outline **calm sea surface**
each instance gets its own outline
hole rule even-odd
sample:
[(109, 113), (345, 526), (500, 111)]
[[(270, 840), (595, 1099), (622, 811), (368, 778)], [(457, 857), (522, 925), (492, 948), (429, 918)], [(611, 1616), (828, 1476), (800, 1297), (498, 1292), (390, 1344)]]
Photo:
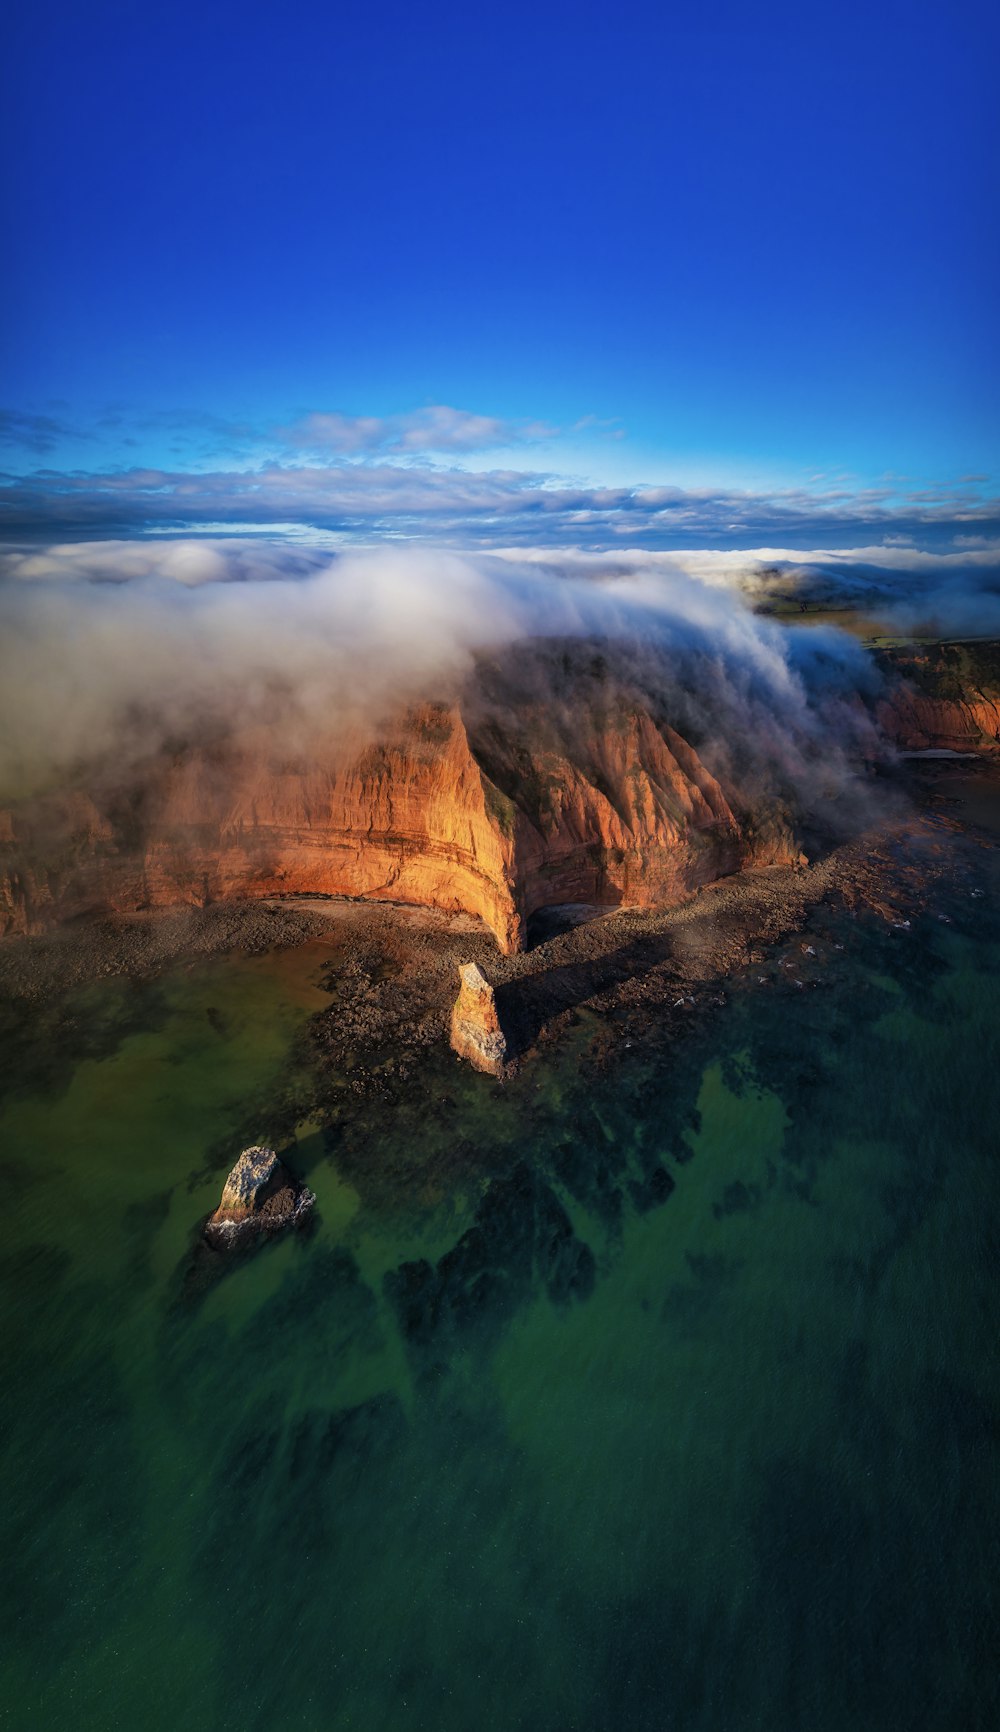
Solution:
[(3, 1058), (3, 1663), (0, 1710), (11, 1727), (294, 1732), (516, 1732), (743, 1732), (972, 1732), (1000, 1725), (997, 1519), (1000, 932), (997, 855), (971, 849), (953, 888), (907, 930), (823, 913), (806, 937), (818, 954), (737, 985), (713, 1020), (673, 1047), (654, 1030), (594, 1067), (589, 1018), (503, 1090), (439, 1052), (399, 1100), (345, 1105), (329, 1124), (302, 1123), (292, 1161), (319, 1196), (314, 1232), (278, 1242), (219, 1276), (193, 1250), (246, 1128), (300, 1088), (305, 1019), (331, 1002), (318, 985), (331, 946), (181, 966), (150, 985), (111, 981), (78, 994), (57, 1042), (35, 1029)]

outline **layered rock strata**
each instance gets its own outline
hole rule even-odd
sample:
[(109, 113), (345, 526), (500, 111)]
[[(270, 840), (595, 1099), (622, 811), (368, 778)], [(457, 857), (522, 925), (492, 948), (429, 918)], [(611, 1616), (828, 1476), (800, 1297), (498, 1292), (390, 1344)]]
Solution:
[(258, 1145), (243, 1150), (227, 1179), (219, 1206), (206, 1223), (203, 1235), (214, 1248), (230, 1248), (262, 1234), (272, 1234), (301, 1223), (315, 1203), (315, 1195), (290, 1174), (273, 1149)]
[(504, 1075), (510, 1059), (509, 1045), (499, 1017), (494, 990), (475, 963), (459, 967), (460, 990), (452, 1012), (449, 1040), (454, 1051), (479, 1071), (499, 1077)]
[(962, 752), (993, 752), (1000, 743), (1000, 701), (981, 697), (972, 701), (935, 698), (915, 690), (902, 688), (877, 706), (876, 715), (883, 735), (903, 751), (944, 750)]
[(875, 657), (887, 679), (888, 688), (876, 706), (876, 719), (884, 736), (903, 751), (937, 750), (994, 753), (1000, 744), (1000, 648), (992, 642), (910, 644), (881, 652)]
[(294, 761), (277, 758), (267, 739), (236, 734), (220, 745), (184, 744), (134, 768), (125, 791), (106, 768), (77, 788), (22, 801), (0, 814), (0, 931), (35, 932), (76, 916), (187, 904), (202, 906), (233, 896), (343, 895), (408, 903), (479, 916), (506, 954), (524, 947), (527, 917), (537, 908), (567, 902), (648, 907), (672, 903), (742, 866), (794, 862), (798, 850), (784, 822), (762, 823), (709, 772), (692, 745), (638, 704), (609, 720), (582, 710), (571, 738), (547, 736), (540, 714), (521, 713), (506, 731), (466, 721), (459, 708), (428, 705), (411, 711), (374, 741), (349, 751), (344, 745)]
[[(225, 731), (167, 743), (146, 758), (82, 767), (73, 784), (0, 807), (0, 932), (33, 933), (78, 916), (216, 903), (232, 898), (334, 895), (406, 903), (477, 916), (490, 928), (504, 954), (524, 948), (528, 918), (538, 909), (569, 903), (647, 909), (680, 903), (704, 885), (747, 867), (796, 864), (800, 854), (786, 813), (714, 772), (657, 699), (618, 680), (593, 646), (548, 643), (478, 667), (465, 692), (451, 704), (424, 703), (353, 739), (341, 729), (327, 737), (231, 720)], [(1000, 745), (1000, 652), (995, 645), (935, 644), (878, 652), (883, 689), (870, 704), (883, 738), (903, 750), (997, 750)]]

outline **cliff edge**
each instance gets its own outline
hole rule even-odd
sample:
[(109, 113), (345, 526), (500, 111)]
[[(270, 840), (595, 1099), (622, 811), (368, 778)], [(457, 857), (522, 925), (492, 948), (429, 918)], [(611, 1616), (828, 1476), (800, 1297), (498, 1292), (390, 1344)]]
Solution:
[(314, 740), (298, 759), (278, 757), (272, 737), (238, 727), (223, 739), (181, 741), (123, 772), (107, 761), (78, 776), (75, 785), (18, 801), (0, 812), (0, 932), (32, 933), (76, 917), (184, 905), (204, 906), (230, 898), (335, 895), (406, 903), (479, 916), (506, 955), (525, 948), (527, 919), (538, 908), (566, 902), (646, 908), (681, 902), (702, 886), (743, 866), (794, 863), (798, 848), (780, 812), (764, 818), (708, 770), (694, 746), (638, 698), (611, 703), (601, 686), (573, 672), (560, 703), (570, 721), (555, 728), (543, 698), (530, 703), (494, 694), (487, 710), (472, 691), (462, 703), (420, 705), (381, 726), (377, 738)]

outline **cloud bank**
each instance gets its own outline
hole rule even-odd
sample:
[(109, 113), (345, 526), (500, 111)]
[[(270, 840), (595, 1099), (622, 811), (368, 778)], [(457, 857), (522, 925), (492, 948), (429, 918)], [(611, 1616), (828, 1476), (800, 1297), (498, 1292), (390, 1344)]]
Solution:
[[(114, 406), (88, 427), (74, 427), (53, 413), (0, 412), (0, 436), (23, 454), (21, 470), (0, 477), (0, 533), (9, 538), (62, 532), (114, 536), (173, 530), (205, 534), (221, 528), (299, 526), (355, 543), (406, 538), (459, 547), (549, 546), (609, 551), (619, 547), (670, 548), (706, 541), (725, 547), (764, 541), (789, 546), (890, 540), (902, 545), (948, 535), (1000, 535), (1000, 503), (981, 474), (931, 488), (888, 475), (873, 486), (842, 476), (814, 475), (803, 485), (752, 489), (652, 481), (607, 484), (536, 466), (500, 467), (495, 459), (536, 443), (552, 461), (563, 438), (614, 440), (625, 430), (589, 415), (565, 430), (532, 420), (512, 420), (439, 404), (384, 417), (309, 410), (281, 427), (252, 426), (202, 412), (165, 411), (138, 417)], [(120, 461), (82, 468), (30, 466), (61, 447), (78, 458), (82, 450), (112, 449)], [(134, 460), (140, 451), (156, 453), (154, 463)]]
[(307, 525), (350, 541), (417, 539), (460, 546), (545, 545), (608, 551), (620, 546), (674, 547), (703, 540), (723, 545), (784, 542), (919, 537), (931, 532), (1000, 534), (1000, 505), (966, 489), (931, 498), (915, 496), (901, 503), (889, 489), (835, 490), (822, 494), (794, 488), (767, 493), (660, 486), (589, 487), (535, 472), (399, 466), (387, 463), (329, 465), (269, 463), (244, 471), (169, 471), (157, 468), (136, 468), (106, 473), (42, 471), (0, 482), (0, 532), (7, 540), (56, 529), (103, 534), (137, 534), (164, 528), (199, 531), (251, 525), (265, 529), (292, 524)]
[(835, 629), (792, 632), (754, 614), (738, 589), (664, 559), (633, 559), (610, 569), (569, 558), (564, 565), (412, 547), (339, 554), (242, 542), (66, 545), (7, 555), (0, 570), (0, 783), (8, 796), (87, 779), (97, 768), (126, 783), (150, 754), (256, 735), (277, 758), (305, 755), (335, 764), (414, 700), (452, 701), (467, 689), (481, 657), (506, 656), (512, 705), (547, 695), (518, 684), (539, 640), (572, 638), (609, 646), (613, 679), (694, 741), (713, 768), (757, 792), (803, 801), (841, 797), (873, 735), (856, 693), (872, 689), (875, 676), (859, 644)]

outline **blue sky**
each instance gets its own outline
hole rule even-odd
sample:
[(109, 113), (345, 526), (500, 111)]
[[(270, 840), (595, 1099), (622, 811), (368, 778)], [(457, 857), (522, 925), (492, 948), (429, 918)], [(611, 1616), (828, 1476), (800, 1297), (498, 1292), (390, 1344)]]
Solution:
[(997, 8), (978, 4), (782, 5), (416, 5), (40, 4), (10, 20), (1, 119), (5, 164), (0, 510), (11, 534), (305, 522), (352, 538), (430, 534), (453, 541), (686, 542), (872, 540), (873, 535), (996, 533), (1000, 451), (997, 324), (1000, 240)]

